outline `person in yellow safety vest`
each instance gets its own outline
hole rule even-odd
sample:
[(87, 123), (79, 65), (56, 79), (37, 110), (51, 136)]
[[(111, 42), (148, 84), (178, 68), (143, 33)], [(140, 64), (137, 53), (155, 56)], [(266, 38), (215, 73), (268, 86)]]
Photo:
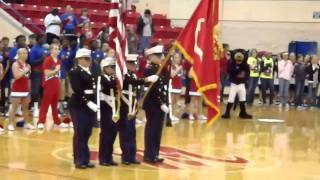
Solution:
[(263, 104), (266, 104), (266, 97), (267, 95), (266, 92), (268, 88), (270, 90), (269, 99), (269, 104), (271, 105), (273, 104), (274, 90), (274, 68), (275, 64), (274, 61), (271, 56), (272, 54), (271, 52), (267, 52), (265, 57), (262, 58), (261, 65), (261, 72), (260, 77), (262, 88), (262, 94)]
[(260, 62), (261, 60), (257, 57), (258, 51), (257, 53), (257, 49), (252, 49), (250, 52), (250, 56), (247, 61), (247, 63), (250, 67), (250, 74), (248, 87), (247, 102), (248, 105), (252, 105), (254, 101), (255, 91), (256, 88), (258, 84), (260, 73)]

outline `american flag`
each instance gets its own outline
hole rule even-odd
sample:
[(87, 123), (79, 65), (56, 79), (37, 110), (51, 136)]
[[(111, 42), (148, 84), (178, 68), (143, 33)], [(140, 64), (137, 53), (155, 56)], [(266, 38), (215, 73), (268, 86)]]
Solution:
[(116, 75), (120, 89), (122, 89), (124, 76), (127, 72), (126, 64), (127, 46), (126, 30), (123, 21), (124, 16), (126, 7), (121, 3), (120, 4), (120, 0), (111, 0), (111, 7), (109, 11), (109, 39), (110, 47), (114, 49), (116, 53)]

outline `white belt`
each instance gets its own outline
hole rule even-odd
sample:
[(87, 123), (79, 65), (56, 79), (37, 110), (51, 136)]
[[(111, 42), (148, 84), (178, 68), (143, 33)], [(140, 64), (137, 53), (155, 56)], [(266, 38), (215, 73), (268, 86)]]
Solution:
[[(130, 92), (127, 90), (122, 90), (122, 94), (129, 95)], [(136, 96), (136, 93), (131, 92), (133, 96)]]
[(94, 91), (92, 90), (84, 90), (84, 94), (90, 95), (88, 94), (94, 94)]
[(102, 99), (111, 107), (115, 106), (114, 105), (115, 97), (108, 95), (107, 95), (103, 93), (100, 94), (101, 99)]

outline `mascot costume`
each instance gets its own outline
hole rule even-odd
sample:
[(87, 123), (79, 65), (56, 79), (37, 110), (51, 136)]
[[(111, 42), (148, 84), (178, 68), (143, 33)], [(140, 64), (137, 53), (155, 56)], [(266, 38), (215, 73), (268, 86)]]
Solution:
[(232, 51), (231, 52), (231, 61), (228, 66), (228, 71), (230, 82), (230, 86), (228, 102), (226, 110), (222, 117), (226, 119), (230, 118), (230, 110), (232, 109), (233, 105), (235, 102), (236, 96), (238, 96), (240, 104), (240, 112), (239, 117), (243, 119), (252, 119), (252, 116), (247, 113), (245, 104), (246, 100), (246, 91), (245, 84), (248, 78), (250, 73), (250, 69), (248, 64), (247, 63), (248, 56), (248, 52), (243, 49), (237, 49)]

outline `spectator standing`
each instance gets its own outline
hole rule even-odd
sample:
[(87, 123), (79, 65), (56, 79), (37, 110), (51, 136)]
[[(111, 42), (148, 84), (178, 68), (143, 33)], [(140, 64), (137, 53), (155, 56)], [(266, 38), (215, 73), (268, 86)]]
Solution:
[(154, 27), (153, 25), (151, 11), (148, 9), (146, 9), (143, 16), (139, 17), (138, 22), (137, 28), (137, 32), (140, 37), (139, 52), (139, 53), (143, 53), (144, 51), (144, 49), (149, 48), (151, 39), (154, 31)]
[(134, 26), (130, 25), (128, 31), (127, 39), (128, 43), (128, 50), (129, 54), (136, 54), (137, 52), (138, 38), (134, 28)]
[(279, 87), (279, 91), (280, 103), (279, 107), (282, 108), (286, 106), (288, 109), (289, 107), (289, 103), (288, 105), (289, 99), (289, 89), (290, 81), (292, 77), (294, 69), (294, 67), (292, 61), (288, 59), (288, 53), (286, 52), (281, 55), (282, 59), (279, 61), (278, 65), (278, 69)]
[(76, 34), (76, 28), (78, 24), (78, 21), (76, 17), (73, 13), (73, 11), (71, 5), (67, 5), (65, 9), (65, 13), (60, 16), (61, 22), (62, 20), (63, 28), (63, 33), (65, 34), (72, 35)]
[(41, 93), (42, 85), (41, 87), (42, 77), (42, 65), (44, 60), (47, 55), (48, 50), (43, 47), (43, 46), (46, 41), (46, 37), (43, 35), (37, 35), (37, 44), (33, 46), (30, 52), (29, 63), (31, 66), (32, 71), (31, 72), (31, 78), (30, 76), (31, 84), (31, 99), (34, 107), (33, 110), (33, 115), (34, 117), (38, 117), (39, 113), (39, 108), (38, 110)]
[(258, 84), (260, 73), (260, 61), (258, 57), (257, 58), (258, 53), (256, 49), (252, 49), (250, 53), (250, 57), (248, 58), (247, 62), (250, 68), (249, 85), (248, 89), (247, 102), (248, 105), (252, 105), (254, 101), (255, 94), (255, 90)]
[(59, 11), (57, 8), (54, 8), (51, 12), (51, 13), (46, 16), (44, 20), (44, 25), (46, 28), (47, 43), (50, 44), (52, 43), (53, 39), (58, 39), (60, 38), (61, 28), (61, 20), (59, 16), (58, 17)]
[(227, 83), (228, 75), (228, 66), (230, 57), (229, 46), (228, 44), (223, 44), (223, 56), (220, 61), (220, 82), (221, 86), (220, 93), (220, 103), (223, 103), (224, 91), (224, 89)]
[(266, 104), (266, 97), (267, 95), (266, 92), (268, 88), (270, 90), (269, 99), (269, 104), (271, 105), (273, 104), (274, 90), (274, 61), (271, 56), (272, 54), (271, 52), (267, 52), (265, 57), (263, 57), (261, 65), (261, 75), (262, 93), (263, 104)]
[(307, 63), (306, 68), (306, 76), (308, 84), (308, 105), (311, 109), (314, 105), (315, 106), (316, 101), (316, 97), (315, 92), (317, 81), (317, 73), (319, 69), (318, 64), (317, 66), (318, 61), (318, 57), (315, 55), (314, 55), (310, 58), (312, 59), (308, 62), (305, 63)]
[[(297, 62), (294, 67), (294, 71), (293, 75), (295, 79), (295, 86), (296, 84), (295, 93), (295, 105), (299, 111), (304, 109), (303, 104), (303, 99), (304, 89), (306, 74), (306, 67), (305, 65), (303, 56), (300, 54), (298, 54), (297, 57)], [(291, 54), (290, 55), (291, 57)]]
[(90, 18), (88, 16), (88, 10), (87, 8), (83, 8), (81, 11), (81, 15), (79, 19), (79, 25), (77, 25), (81, 28), (87, 23), (91, 24), (90, 23)]

